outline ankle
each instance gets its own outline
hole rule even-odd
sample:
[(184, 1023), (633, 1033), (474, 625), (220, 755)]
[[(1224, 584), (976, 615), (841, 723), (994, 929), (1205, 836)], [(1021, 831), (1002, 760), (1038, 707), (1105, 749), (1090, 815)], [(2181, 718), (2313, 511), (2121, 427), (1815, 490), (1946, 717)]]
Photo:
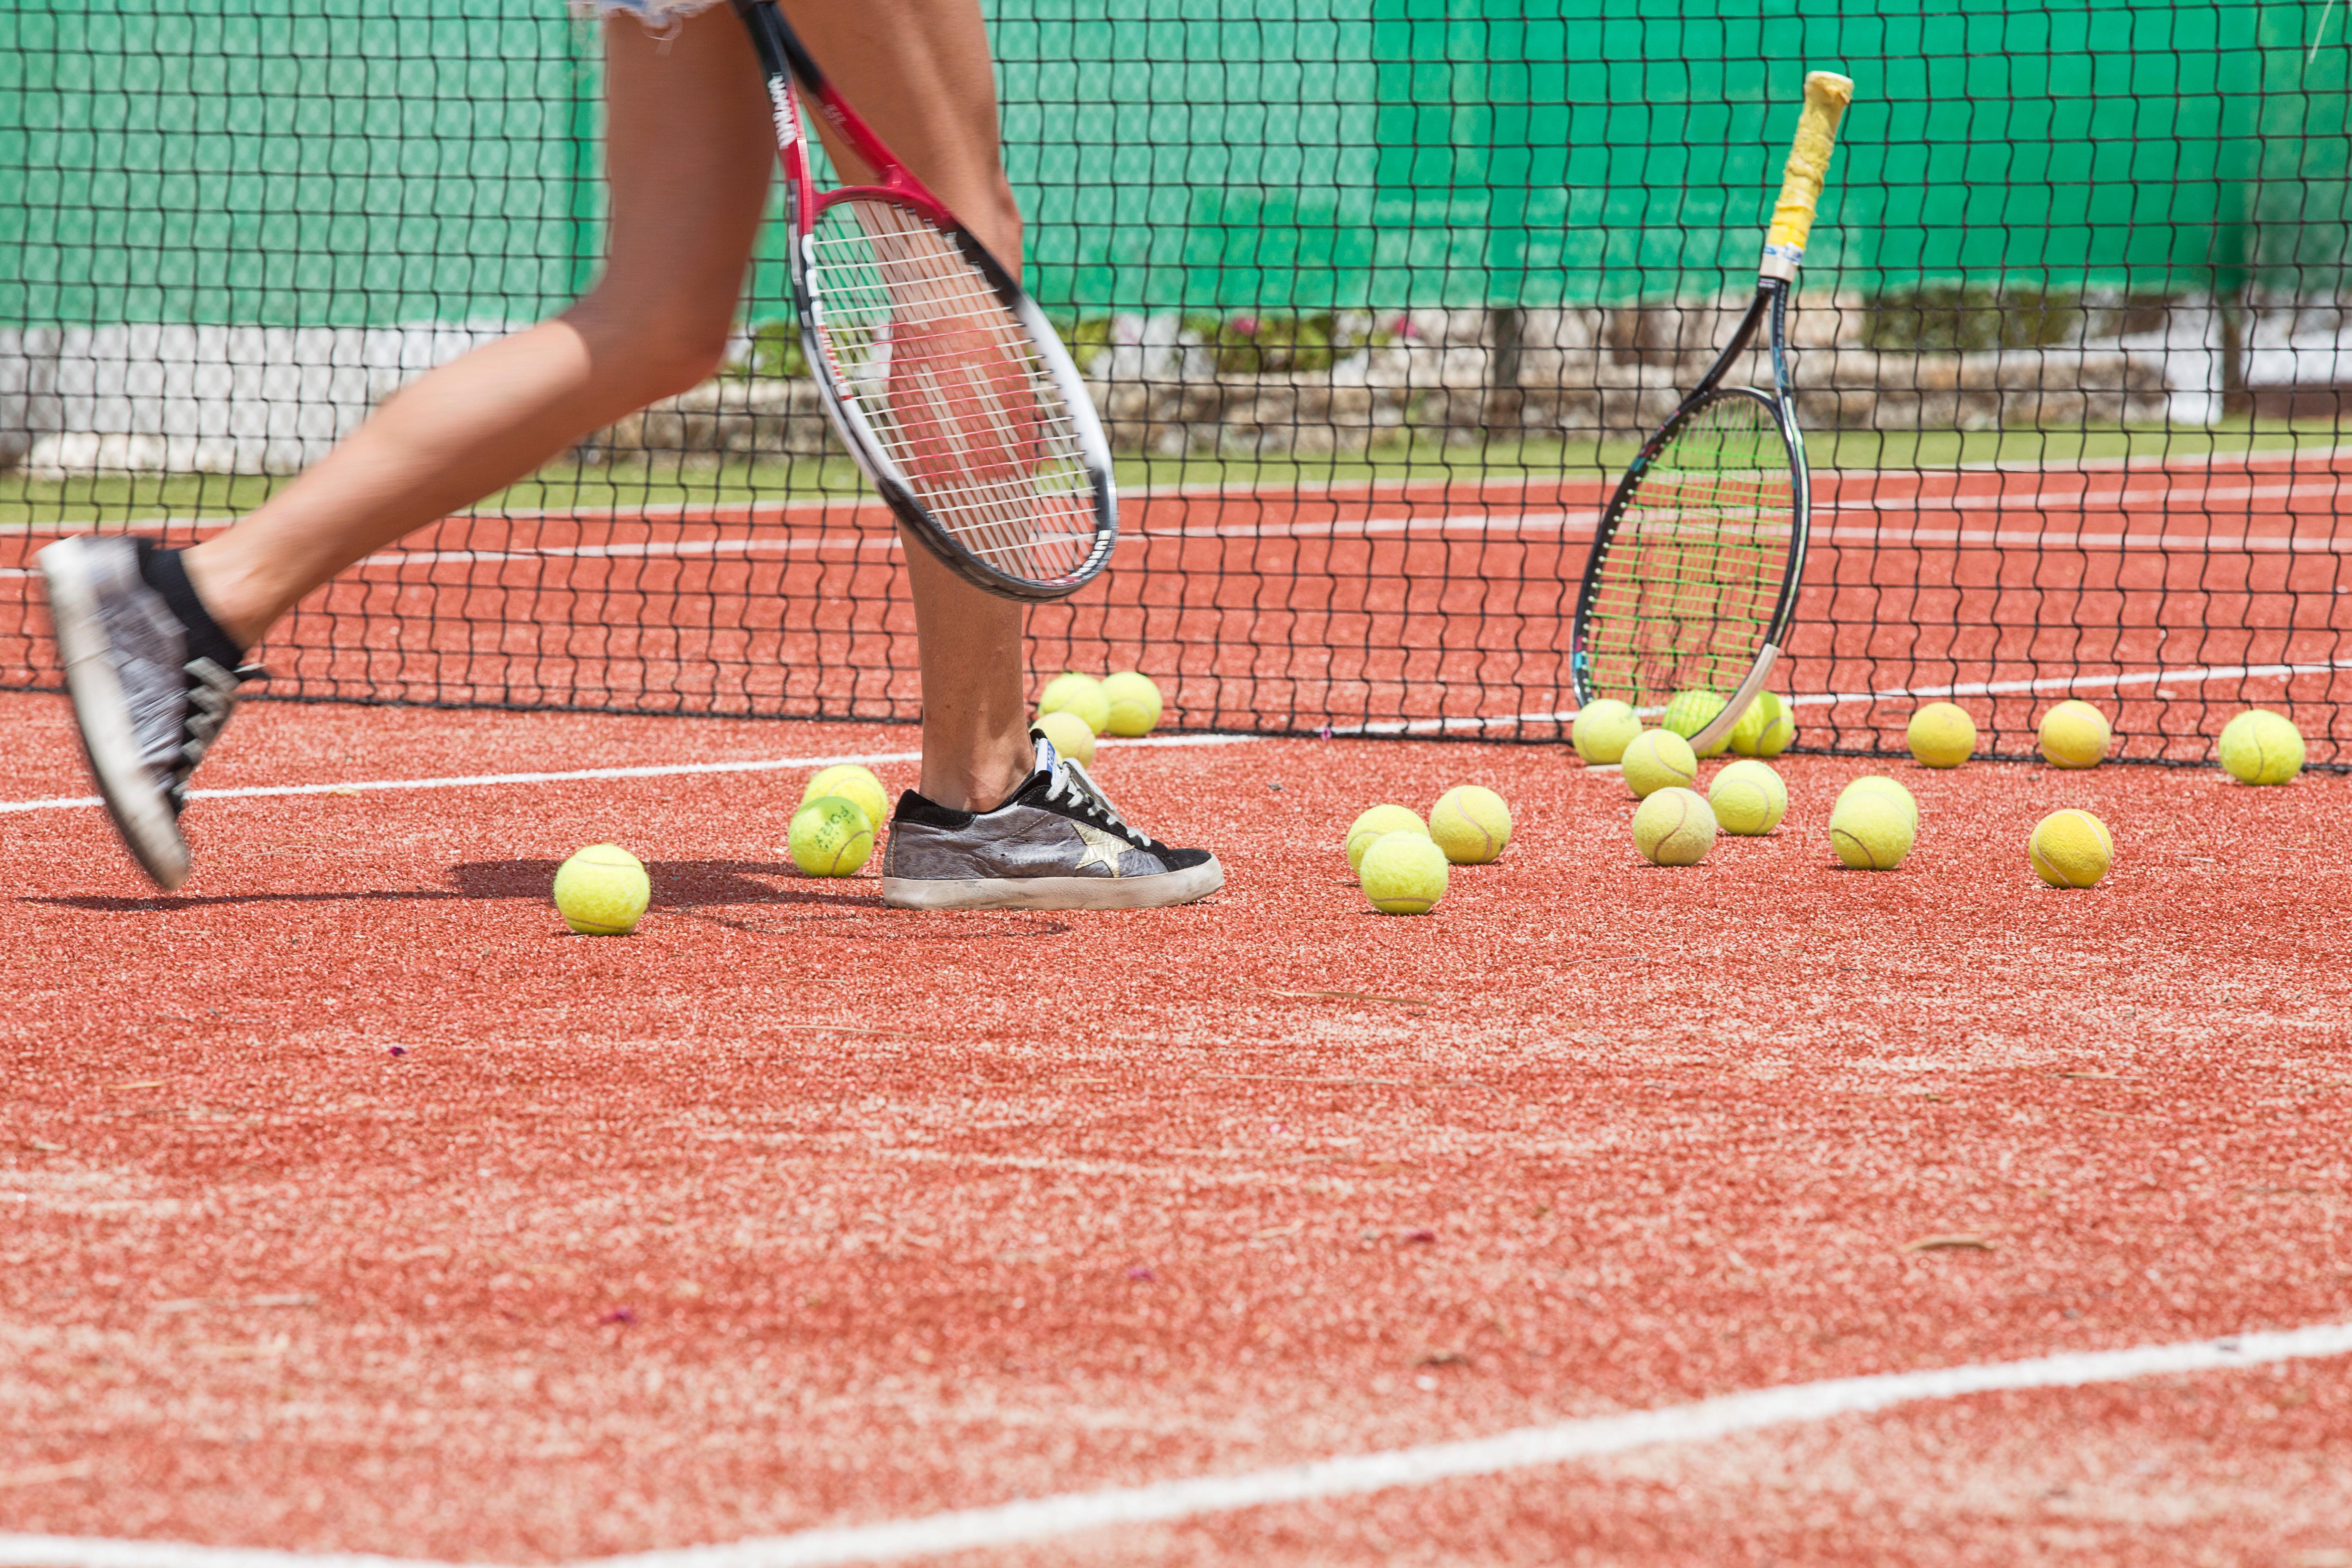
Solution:
[(979, 813), (992, 810), (1010, 799), (1026, 782), (1035, 765), (1035, 752), (1024, 728), (1009, 737), (998, 737), (988, 745), (950, 749), (927, 743), (919, 786), (921, 795), (950, 809)]
[(181, 566), (192, 590), (224, 635), (242, 650), (258, 645), (276, 617), (266, 609), (257, 607), (250, 594), (243, 590), (247, 578), (232, 567), (225, 569), (219, 559), (219, 540), (213, 540), (178, 552)]
[(231, 627), (223, 626), (204, 595), (195, 586), (188, 568), (188, 551), (163, 548), (142, 539), (139, 542), (140, 574), (150, 588), (160, 595), (185, 631), (187, 658), (208, 659), (226, 671), (241, 667), (251, 643)]

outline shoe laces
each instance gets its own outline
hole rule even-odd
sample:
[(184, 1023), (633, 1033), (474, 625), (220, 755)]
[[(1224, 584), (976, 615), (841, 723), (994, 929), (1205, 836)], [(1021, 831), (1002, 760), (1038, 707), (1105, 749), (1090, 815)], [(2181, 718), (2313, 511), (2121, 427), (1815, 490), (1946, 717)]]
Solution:
[(1101, 788), (1079, 762), (1055, 752), (1056, 763), (1046, 795), (1047, 800), (1057, 800), (1066, 795), (1094, 815), (1100, 816), (1108, 826), (1133, 838), (1134, 835)]

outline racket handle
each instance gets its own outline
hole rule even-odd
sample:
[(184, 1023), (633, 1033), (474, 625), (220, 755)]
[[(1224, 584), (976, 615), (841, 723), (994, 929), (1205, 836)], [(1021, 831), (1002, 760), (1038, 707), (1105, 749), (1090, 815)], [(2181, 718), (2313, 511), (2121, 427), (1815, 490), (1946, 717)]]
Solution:
[(1805, 79), (1805, 102), (1784, 171), (1784, 178), (1767, 239), (1760, 271), (1762, 277), (1793, 280), (1801, 260), (1826, 178), (1840, 121), (1852, 99), (1854, 85), (1849, 78), (1827, 71), (1812, 71)]

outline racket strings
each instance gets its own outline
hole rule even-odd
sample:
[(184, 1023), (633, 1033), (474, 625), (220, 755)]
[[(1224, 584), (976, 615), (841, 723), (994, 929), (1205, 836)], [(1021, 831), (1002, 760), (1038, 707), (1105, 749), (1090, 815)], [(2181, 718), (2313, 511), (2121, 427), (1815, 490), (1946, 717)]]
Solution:
[(822, 216), (813, 239), (809, 278), (821, 309), (817, 335), (841, 390), (941, 530), (971, 554), (1009, 574), (1041, 582), (1069, 575), (1090, 558), (1097, 531), (1096, 483), (1045, 353), (950, 237), (916, 213), (883, 202), (840, 203)]
[(1592, 686), (1647, 707), (1663, 703), (1676, 690), (1703, 685), (1726, 691), (1746, 677), (1778, 605), (1795, 526), (1796, 493), (1790, 452), (1769, 405), (1751, 396), (1735, 394), (1708, 402), (1674, 434), (1633, 486), (1603, 562), (1587, 625)]

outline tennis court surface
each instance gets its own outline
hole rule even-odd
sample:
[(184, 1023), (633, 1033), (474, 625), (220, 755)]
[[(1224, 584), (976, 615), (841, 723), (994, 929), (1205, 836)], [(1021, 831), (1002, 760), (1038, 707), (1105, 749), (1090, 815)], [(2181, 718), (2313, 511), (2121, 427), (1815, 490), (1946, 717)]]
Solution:
[[(25, 806), (82, 793), (61, 700), (10, 695), (1, 846), (10, 1092), (0, 1126), (4, 1561), (261, 1563), (264, 1551), (527, 1563), (656, 1552), (676, 1564), (926, 1560), (1020, 1563), (2107, 1561), (2336, 1563), (2352, 1546), (2352, 1174), (2341, 777), (2248, 790), (2210, 770), (1781, 759), (1795, 804), (1782, 830), (1672, 872), (1633, 856), (1622, 784), (1558, 746), (1180, 736), (1106, 750), (1099, 772), (1124, 806), (1227, 855), (1234, 879), (1206, 905), (1119, 917), (885, 911), (873, 881), (799, 879), (779, 848), (786, 812), (819, 760), (866, 756), (894, 790), (912, 782), (912, 731), (886, 726), (257, 705), (237, 721), (193, 811), (201, 875), (183, 897), (149, 896), (89, 805)], [(1512, 800), (1519, 837), (1425, 921), (1371, 913), (1336, 847), (1358, 808), (1472, 781)], [(570, 937), (546, 900), (557, 859), (615, 837), (651, 864), (656, 907), (629, 940)], [(1836, 869), (1821, 826), (1840, 784), (1883, 766), (1919, 795), (1921, 845), (1895, 874)], [(2116, 871), (2089, 894), (2043, 889), (2024, 866), (2025, 828), (2059, 804), (2095, 809), (2119, 840)]]
[[(1025, 282), (1070, 348), (1115, 463), (1123, 537), (1099, 581), (1027, 615), (1030, 696), (1064, 670), (1149, 674), (1167, 700), (1156, 732), (1104, 744), (1095, 774), (1132, 821), (1222, 857), (1230, 880), (1202, 904), (1121, 915), (886, 910), (877, 875), (797, 875), (786, 823), (821, 766), (862, 762), (895, 794), (915, 784), (921, 690), (901, 544), (827, 427), (770, 224), (719, 376), (581, 439), (531, 479), (359, 562), (269, 634), (260, 684), (193, 782), (194, 879), (154, 897), (88, 794), (32, 555), (92, 529), (190, 544), (249, 511), (428, 369), (571, 305), (604, 263), (603, 43), (551, 0), (15, 2), (0, 23), (0, 1568), (602, 1568), (1906, 1565), (2352, 1568), (2352, 163), (2345, 6), (2329, 0), (2023, 0), (1942, 9), (1870, 0), (1706, 8), (1488, 0), (984, 0)], [(1804, 81), (1818, 69), (1854, 82), (1786, 322), (1812, 511), (1799, 574), (1794, 475), (1721, 458), (1717, 552), (1795, 605), (1769, 691), (1794, 716), (1785, 822), (1671, 870), (1636, 853), (1625, 777), (1573, 750), (1578, 594), (1618, 477), (1721, 354), (1750, 299)], [(1517, 835), (1423, 919), (1374, 913), (1341, 851), (1358, 813), (1469, 784), (1508, 801)], [(653, 904), (633, 936), (574, 937), (550, 903), (558, 864), (608, 839), (648, 863)], [(1916, 796), (1918, 841), (1895, 871), (1842, 869), (1825, 829), (1841, 791), (1878, 773)], [(1684, 617), (1680, 520), (1656, 548), (1660, 640), (1744, 668), (1764, 616)], [(2305, 766), (2278, 788), (2233, 784), (2215, 763), (2224, 723), (2260, 707), (2300, 731)], [(2044, 887), (2027, 835), (2063, 807), (2096, 814), (2116, 853), (2095, 888)], [(1967, 710), (1977, 751), (1955, 772), (1914, 763), (1906, 727), (1934, 701)], [(2037, 727), (2069, 699), (2112, 724), (2096, 768), (2045, 764)], [(1659, 721), (1686, 677), (1625, 693)], [(1752, 348), (1731, 380), (1778, 384)]]

